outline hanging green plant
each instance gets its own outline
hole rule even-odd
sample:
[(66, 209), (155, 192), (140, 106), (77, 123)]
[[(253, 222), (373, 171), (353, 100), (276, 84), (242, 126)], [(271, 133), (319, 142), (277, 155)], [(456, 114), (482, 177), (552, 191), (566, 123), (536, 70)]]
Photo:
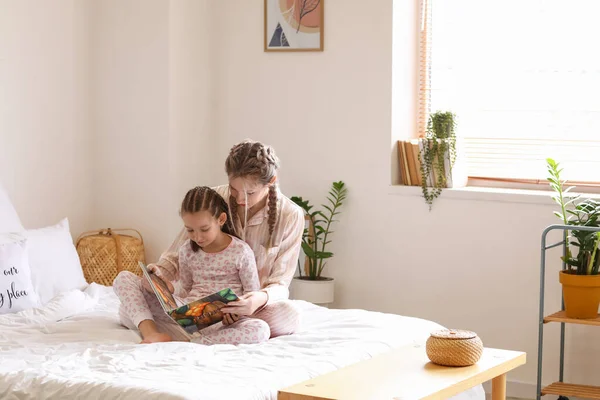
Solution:
[(448, 182), (447, 177), (451, 172), (456, 160), (456, 154), (455, 115), (450, 112), (442, 112), (438, 111), (430, 115), (427, 126), (426, 137), (421, 139), (422, 145), (419, 154), (419, 159), (422, 178), (421, 183), (423, 196), (431, 209), (434, 200), (440, 195), (443, 188), (447, 187)]

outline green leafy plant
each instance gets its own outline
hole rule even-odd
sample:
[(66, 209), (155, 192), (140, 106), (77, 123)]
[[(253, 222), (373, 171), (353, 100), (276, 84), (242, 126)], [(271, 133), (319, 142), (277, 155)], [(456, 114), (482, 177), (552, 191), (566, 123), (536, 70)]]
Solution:
[(347, 196), (347, 190), (343, 181), (332, 182), (332, 186), (327, 197), (329, 204), (322, 204), (323, 210), (313, 210), (313, 206), (306, 200), (301, 197), (295, 196), (291, 197), (291, 200), (302, 208), (310, 221), (309, 227), (305, 228), (302, 239), (302, 248), (305, 255), (309, 262), (308, 267), (307, 275), (303, 276), (301, 267), (300, 269), (300, 278), (312, 280), (320, 280), (327, 279), (320, 276), (327, 263), (327, 259), (331, 258), (334, 254), (326, 250), (327, 245), (332, 242), (329, 237), (333, 232), (331, 229), (333, 222), (336, 222), (335, 216), (341, 213), (339, 210)]
[[(421, 184), (423, 195), (431, 210), (433, 201), (441, 194), (442, 188), (447, 187), (447, 174), (451, 172), (456, 160), (456, 153), (455, 114), (448, 112), (442, 112), (438, 111), (430, 115), (427, 128), (426, 137), (422, 139), (423, 143), (419, 155), (419, 159), (422, 179)], [(449, 165), (450, 171), (446, 171), (445, 159), (449, 158)], [(436, 175), (437, 179), (432, 178)], [(432, 186), (427, 185), (431, 182)]]
[[(554, 215), (558, 217), (564, 225), (595, 227), (600, 226), (600, 202), (589, 198), (577, 203), (580, 195), (570, 193), (574, 186), (564, 188), (565, 181), (562, 181), (560, 175), (563, 170), (555, 160), (547, 158), (548, 181), (555, 194), (552, 198), (560, 207), (560, 211), (554, 211)], [(568, 243), (565, 255), (561, 258), (568, 265), (567, 272), (579, 275), (597, 275), (600, 268), (600, 254), (597, 250), (600, 243), (600, 232), (573, 230), (565, 232), (565, 239)], [(578, 251), (574, 257), (571, 246)]]

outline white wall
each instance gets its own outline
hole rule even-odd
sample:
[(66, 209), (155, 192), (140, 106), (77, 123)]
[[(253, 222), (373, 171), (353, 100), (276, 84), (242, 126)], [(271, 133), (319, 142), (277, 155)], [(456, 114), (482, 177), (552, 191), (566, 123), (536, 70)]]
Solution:
[(94, 122), (94, 143), (95, 153), (94, 186), (95, 196), (93, 225), (97, 227), (136, 228), (144, 234), (152, 230), (157, 233), (144, 236), (148, 250), (155, 248), (157, 237), (162, 235), (169, 209), (168, 195), (173, 189), (168, 179), (169, 113), (169, 77), (168, 73), (169, 39), (169, 5), (167, 1), (156, 0), (148, 1), (142, 0), (132, 1), (109, 0), (93, 3), (93, 16), (91, 34), (93, 51), (91, 55)]
[[(198, 185), (214, 185), (223, 181), (217, 178), (224, 174), (223, 166), (215, 171), (212, 167), (214, 161), (215, 121), (213, 116), (216, 105), (215, 98), (216, 87), (212, 78), (215, 69), (214, 60), (211, 56), (212, 49), (218, 45), (218, 41), (211, 33), (213, 23), (211, 5), (208, 1), (186, 0), (172, 0), (170, 4), (170, 48), (169, 60), (170, 96), (170, 151), (169, 155), (171, 176), (175, 183), (175, 208), (176, 212), (187, 190)], [(176, 218), (175, 228), (179, 229), (182, 225), (180, 218)]]
[(135, 228), (141, 231), (146, 243), (148, 261), (155, 261), (182, 226), (178, 213), (178, 207), (187, 189), (197, 184), (214, 184), (210, 178), (213, 174), (204, 166), (209, 165), (212, 152), (210, 115), (211, 83), (209, 77), (210, 61), (207, 56), (209, 44), (207, 3), (188, 0), (109, 0), (95, 3), (92, 23), (92, 64), (95, 163), (95, 212), (93, 222), (94, 227)]
[[(214, 54), (219, 68), (215, 75), (217, 90), (217, 154), (226, 154), (230, 145), (248, 136), (272, 144), (282, 160), (281, 187), (287, 195), (301, 195), (320, 205), (332, 180), (345, 180), (350, 194), (333, 238), (332, 249), (336, 254), (327, 272), (337, 280), (336, 306), (385, 311), (435, 320), (447, 327), (476, 330), (487, 346), (521, 350), (528, 352), (528, 364), (509, 375), (510, 380), (534, 383), (536, 378), (539, 259), (540, 234), (544, 227), (556, 222), (551, 202), (523, 203), (517, 195), (505, 201), (440, 198), (431, 213), (416, 189), (390, 190), (390, 142), (400, 137), (408, 137), (414, 130), (414, 110), (416, 53), (415, 44), (415, 8), (406, 0), (370, 2), (368, 7), (360, 0), (328, 0), (325, 15), (325, 51), (321, 53), (264, 53), (262, 49), (263, 31), (262, 0), (230, 0), (216, 5), (214, 35), (220, 39)], [(581, 382), (595, 382), (592, 365), (599, 366), (600, 347), (589, 328), (569, 327), (566, 378)], [(547, 326), (546, 382), (556, 378), (558, 367), (558, 331), (556, 326)], [(560, 297), (556, 271), (559, 266), (554, 262), (555, 271), (548, 276), (548, 309), (558, 310)], [(394, 52), (394, 94), (392, 103), (392, 56)], [(397, 39), (392, 51), (392, 37)]]
[(88, 54), (89, 48), (87, 27), (88, 15), (88, 2), (80, 0), (57, 0), (50, 2), (30, 0), (0, 0), (0, 180), (8, 191), (26, 228), (35, 228), (55, 223), (63, 217), (69, 217), (74, 235), (89, 227), (92, 206), (90, 109), (88, 88), (89, 78)]

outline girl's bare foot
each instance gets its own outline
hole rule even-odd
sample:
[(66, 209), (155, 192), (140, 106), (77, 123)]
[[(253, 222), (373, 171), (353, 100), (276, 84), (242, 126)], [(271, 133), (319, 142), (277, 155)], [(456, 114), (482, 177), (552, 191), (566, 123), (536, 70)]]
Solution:
[(144, 344), (162, 342), (168, 342), (173, 341), (172, 337), (169, 335), (165, 333), (155, 332), (157, 333), (151, 333), (145, 336), (144, 337), (141, 343)]
[(141, 343), (147, 343), (166, 342), (173, 341), (173, 338), (169, 335), (165, 333), (159, 332), (155, 323), (153, 320), (144, 320), (139, 324), (138, 328), (140, 332), (143, 339)]

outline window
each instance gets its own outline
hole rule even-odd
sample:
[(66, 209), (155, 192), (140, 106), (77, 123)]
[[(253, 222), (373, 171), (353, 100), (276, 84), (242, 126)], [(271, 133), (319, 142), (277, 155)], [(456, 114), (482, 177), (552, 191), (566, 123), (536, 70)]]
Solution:
[(423, 135), (428, 113), (434, 111), (453, 111), (457, 117), (457, 131), (464, 150), (469, 177), (513, 181), (544, 180), (547, 176), (545, 158), (552, 157), (564, 167), (562, 176), (573, 183), (600, 182), (600, 53), (598, 49), (600, 0), (421, 0), (420, 65), (419, 131)]

